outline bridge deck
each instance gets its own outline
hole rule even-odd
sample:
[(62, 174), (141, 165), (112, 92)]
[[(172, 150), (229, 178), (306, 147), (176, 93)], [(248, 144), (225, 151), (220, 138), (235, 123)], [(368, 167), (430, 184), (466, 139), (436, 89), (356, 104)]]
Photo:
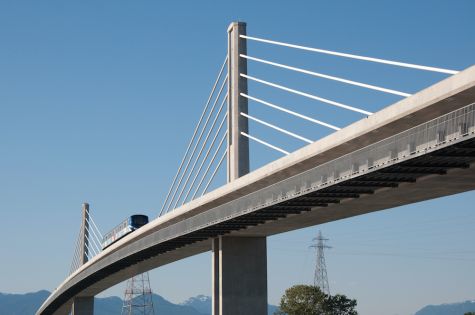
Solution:
[(475, 126), (474, 105), (468, 105), (475, 102), (475, 66), (466, 70), (294, 153), (235, 181), (156, 220), (108, 248), (65, 280), (43, 305), (37, 314), (67, 314), (72, 297), (93, 295), (136, 274), (211, 249), (210, 238), (229, 233), (237, 235), (270, 235), (343, 218), (437, 197), (475, 189)]

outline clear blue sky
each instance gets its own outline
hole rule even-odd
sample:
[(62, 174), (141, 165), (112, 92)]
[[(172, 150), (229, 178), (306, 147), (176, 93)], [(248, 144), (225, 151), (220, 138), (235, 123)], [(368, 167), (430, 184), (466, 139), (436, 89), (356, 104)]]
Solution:
[[(226, 51), (226, 28), (232, 20), (246, 21), (251, 35), (327, 49), (459, 70), (475, 64), (475, 29), (473, 25), (474, 1), (238, 1), (178, 1), (0, 1), (0, 200), (2, 219), (0, 234), (0, 292), (28, 292), (43, 289), (53, 290), (67, 275), (79, 226), (81, 202), (90, 202), (95, 220), (104, 232), (131, 213), (140, 212), (156, 216)], [(319, 226), (334, 248), (326, 253), (331, 290), (358, 299), (360, 313), (370, 315), (388, 314), (410, 315), (423, 305), (475, 299), (474, 192), (352, 218)], [(249, 43), (249, 54), (285, 63), (413, 93), (447, 76), (374, 65)], [(308, 247), (318, 228), (314, 227), (271, 237), (268, 242), (269, 302), (277, 304), (285, 288), (297, 283), (312, 283), (314, 254)], [(176, 303), (199, 293), (210, 295), (210, 256), (208, 252), (152, 271), (151, 276), (153, 290)], [(248, 73), (374, 111), (392, 103), (399, 98), (291, 74), (250, 63)], [(251, 84), (250, 91), (271, 100), (278, 100), (312, 116), (342, 126), (363, 117), (326, 107), (320, 104)], [(256, 104), (250, 104), (250, 112), (297, 129), (302, 134), (316, 139), (330, 132), (325, 129), (294, 123), (287, 117), (265, 111)], [(290, 151), (303, 145), (251, 124), (251, 131)], [(253, 169), (281, 156), (253, 143), (251, 149)], [(122, 295), (123, 284), (106, 291), (103, 295)]]

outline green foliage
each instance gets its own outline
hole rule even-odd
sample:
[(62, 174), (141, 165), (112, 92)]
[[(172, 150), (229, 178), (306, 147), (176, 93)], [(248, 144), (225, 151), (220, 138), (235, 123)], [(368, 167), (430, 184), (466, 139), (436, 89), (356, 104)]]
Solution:
[(296, 285), (288, 289), (287, 289), (281, 299), (280, 306), (280, 311), (276, 312), (275, 315), (346, 315), (357, 315), (355, 308), (357, 304), (356, 300), (352, 300), (343, 295), (338, 294), (333, 296), (324, 294), (318, 287), (309, 285)]
[(280, 311), (274, 314), (302, 315), (300, 314), (317, 315), (321, 315), (323, 311), (323, 302), (325, 298), (325, 294), (317, 287), (305, 285), (296, 285), (286, 290), (284, 295), (282, 296), (280, 304)]
[(356, 300), (349, 299), (344, 295), (337, 294), (333, 296), (327, 296), (324, 303), (325, 315), (357, 315), (355, 308), (357, 304)]
[(475, 312), (468, 312), (463, 315), (475, 315)]

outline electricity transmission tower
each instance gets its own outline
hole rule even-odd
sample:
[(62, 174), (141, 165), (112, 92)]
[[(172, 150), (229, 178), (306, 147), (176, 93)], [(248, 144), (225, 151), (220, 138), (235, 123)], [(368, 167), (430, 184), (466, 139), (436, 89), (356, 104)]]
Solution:
[(318, 236), (313, 239), (314, 243), (311, 247), (316, 249), (316, 262), (314, 278), (314, 285), (320, 288), (323, 293), (330, 295), (330, 292), (326, 267), (325, 259), (324, 254), (324, 249), (328, 249), (332, 247), (325, 245), (325, 242), (329, 240), (323, 237), (321, 231), (319, 231)]
[(135, 276), (127, 280), (126, 290), (125, 290), (123, 307), (121, 315), (155, 315), (154, 308), (152, 298), (152, 293), (150, 285), (149, 274), (147, 272)]

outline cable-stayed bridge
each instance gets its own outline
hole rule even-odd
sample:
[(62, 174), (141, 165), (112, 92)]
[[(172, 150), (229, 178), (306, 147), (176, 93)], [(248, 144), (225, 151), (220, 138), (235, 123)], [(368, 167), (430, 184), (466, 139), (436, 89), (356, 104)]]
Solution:
[[(326, 50), (247, 36), (245, 23), (232, 23), (228, 30), (228, 52), (178, 170), (156, 219), (103, 250), (100, 243), (100, 232), (90, 215), (88, 205), (84, 206), (82, 223), (70, 274), (42, 305), (36, 314), (68, 314), (72, 310), (73, 314), (92, 314), (94, 295), (139, 273), (203, 252), (212, 251), (213, 314), (267, 314), (267, 275), (266, 236), (384, 209), (475, 189), (475, 66), (457, 71)], [(414, 94), (313, 71), (249, 55), (247, 51), (247, 41), (289, 49), (371, 63), (441, 73), (447, 77), (441, 81)], [(248, 73), (248, 61), (263, 65), (390, 95), (400, 98), (397, 102), (376, 112), (322, 96), (298, 86), (285, 86), (276, 79), (262, 78)], [(360, 115), (358, 120), (346, 126), (338, 125), (338, 113), (331, 122), (299, 112), (283, 102), (272, 101), (249, 91), (248, 86), (251, 82), (340, 110)], [(275, 123), (271, 116), (260, 117), (249, 114), (248, 105), (265, 106), (271, 110), (333, 132), (315, 141), (311, 135), (303, 135)], [(249, 141), (279, 152), (284, 156), (250, 173)], [(293, 152), (249, 130), (249, 123), (257, 124), (302, 142), (304, 146)], [(221, 170), (226, 170), (227, 184), (211, 189)]]

